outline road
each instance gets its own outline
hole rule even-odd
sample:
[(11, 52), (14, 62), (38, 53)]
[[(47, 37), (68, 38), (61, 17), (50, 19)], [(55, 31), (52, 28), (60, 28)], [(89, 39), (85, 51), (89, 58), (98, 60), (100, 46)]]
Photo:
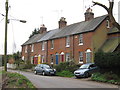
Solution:
[(30, 72), (26, 72), (18, 71), (9, 70), (7, 71), (13, 72), (17, 72), (27, 77), (36, 87), (37, 88), (118, 88), (118, 87), (117, 85), (102, 83), (92, 81), (84, 79), (67, 78), (63, 77), (53, 76), (49, 76), (35, 75), (35, 74)]

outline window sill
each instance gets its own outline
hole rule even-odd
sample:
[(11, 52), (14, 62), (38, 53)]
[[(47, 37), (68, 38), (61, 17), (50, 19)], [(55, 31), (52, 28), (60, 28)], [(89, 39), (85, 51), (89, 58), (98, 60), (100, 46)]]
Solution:
[(68, 48), (71, 46), (69, 45), (65, 46)]
[(82, 60), (80, 63), (79, 61), (79, 64), (83, 64)]
[(50, 48), (53, 50), (55, 48)]
[(79, 46), (83, 45), (83, 43), (79, 43)]

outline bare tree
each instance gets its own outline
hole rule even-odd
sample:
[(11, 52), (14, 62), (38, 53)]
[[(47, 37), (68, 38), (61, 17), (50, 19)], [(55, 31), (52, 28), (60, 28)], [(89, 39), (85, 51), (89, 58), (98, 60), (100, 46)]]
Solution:
[(118, 28), (120, 32), (120, 26), (116, 21), (113, 15), (113, 12), (114, 0), (108, 0), (109, 2), (109, 8), (105, 5), (98, 2), (94, 2), (93, 0), (93, 6), (97, 5), (102, 7), (107, 11), (109, 18), (110, 22), (111, 20), (112, 25)]

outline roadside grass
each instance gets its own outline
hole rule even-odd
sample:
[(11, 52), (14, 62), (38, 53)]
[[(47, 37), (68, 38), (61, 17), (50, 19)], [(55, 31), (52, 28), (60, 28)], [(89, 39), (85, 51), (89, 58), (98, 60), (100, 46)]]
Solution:
[(24, 76), (17, 73), (15, 73), (7, 72), (3, 71), (4, 78), (2, 79), (6, 79), (4, 83), (4, 88), (32, 88), (32, 90), (36, 90), (35, 86)]
[(109, 72), (107, 72), (102, 74), (100, 73), (94, 73), (91, 78), (92, 80), (97, 81), (110, 83), (120, 85), (120, 76), (117, 75)]
[(56, 74), (57, 76), (66, 77), (73, 77), (74, 75), (72, 72), (63, 70), (64, 71), (58, 72)]

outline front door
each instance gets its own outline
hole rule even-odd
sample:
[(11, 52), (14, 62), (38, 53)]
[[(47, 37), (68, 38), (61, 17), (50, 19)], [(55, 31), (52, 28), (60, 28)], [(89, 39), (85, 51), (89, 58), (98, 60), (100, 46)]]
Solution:
[(59, 60), (58, 54), (56, 54), (56, 64), (58, 64), (58, 60)]

